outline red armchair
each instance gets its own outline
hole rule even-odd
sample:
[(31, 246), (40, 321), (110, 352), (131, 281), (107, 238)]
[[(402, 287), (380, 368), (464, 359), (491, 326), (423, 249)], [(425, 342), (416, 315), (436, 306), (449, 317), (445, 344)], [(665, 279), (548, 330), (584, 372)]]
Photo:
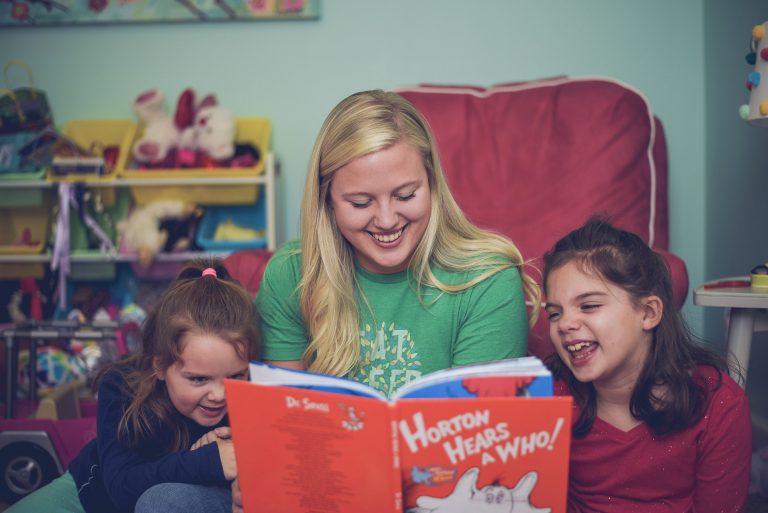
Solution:
[[(559, 238), (580, 225), (593, 213), (606, 213), (615, 224), (638, 234), (665, 258), (670, 268), (678, 307), (683, 305), (688, 289), (686, 264), (668, 250), (667, 154), (663, 128), (644, 97), (631, 87), (610, 79), (560, 77), (539, 81), (498, 85), (490, 88), (428, 85), (400, 89), (396, 91), (413, 103), (427, 119), (436, 137), (449, 185), (462, 209), (474, 223), (509, 236), (519, 247), (524, 257), (540, 268), (540, 258)], [(529, 337), (529, 351), (542, 358), (551, 353), (546, 320), (542, 316)], [(538, 281), (539, 273), (531, 272)]]

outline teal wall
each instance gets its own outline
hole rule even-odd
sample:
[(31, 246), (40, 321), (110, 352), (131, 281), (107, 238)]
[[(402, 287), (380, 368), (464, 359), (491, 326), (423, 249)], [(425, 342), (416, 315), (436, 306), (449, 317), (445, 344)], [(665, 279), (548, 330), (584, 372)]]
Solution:
[[(335, 103), (353, 91), (369, 88), (387, 88), (426, 82), (489, 84), (559, 75), (604, 75), (622, 80), (644, 92), (667, 131), (670, 167), (671, 248), (686, 260), (693, 286), (712, 276), (707, 267), (708, 221), (707, 111), (705, 78), (725, 84), (741, 84), (743, 70), (736, 64), (726, 73), (705, 73), (705, 5), (715, 13), (707, 19), (707, 31), (736, 46), (745, 41), (744, 28), (729, 24), (730, 35), (719, 30), (720, 11), (728, 12), (727, 2), (647, 0), (643, 1), (589, 0), (489, 0), (482, 2), (451, 0), (323, 0), (320, 20), (237, 23), (130, 25), (0, 29), (0, 65), (13, 57), (23, 59), (33, 68), (37, 84), (49, 93), (57, 123), (77, 118), (133, 117), (130, 105), (137, 93), (155, 86), (165, 91), (172, 105), (180, 91), (191, 85), (200, 93), (213, 92), (240, 116), (268, 116), (274, 123), (273, 148), (282, 164), (279, 194), (279, 241), (297, 235), (298, 211), (306, 163), (321, 120)], [(685, 310), (695, 330), (704, 329), (703, 311), (689, 300)], [(729, 115), (745, 97), (737, 85), (722, 101)], [(748, 26), (759, 18), (758, 14), (743, 17)], [(726, 212), (742, 202), (730, 197)], [(742, 49), (735, 56), (722, 59), (739, 61)], [(736, 265), (731, 272), (744, 271)]]
[[(743, 58), (749, 49), (750, 33), (753, 26), (768, 20), (768, 4), (763, 0), (741, 0), (734, 2), (723, 2), (719, 0), (704, 0), (705, 98), (705, 146), (706, 168), (705, 177), (705, 279), (746, 274), (754, 266), (768, 259), (768, 130), (748, 125), (741, 120), (736, 112), (739, 105), (748, 101), (748, 93), (744, 85), (747, 75), (752, 69)], [(748, 375), (748, 393), (755, 422), (755, 446), (768, 445), (768, 371), (768, 332), (761, 332), (754, 335)], [(724, 338), (724, 309), (708, 308), (705, 314), (704, 330), (714, 342)]]

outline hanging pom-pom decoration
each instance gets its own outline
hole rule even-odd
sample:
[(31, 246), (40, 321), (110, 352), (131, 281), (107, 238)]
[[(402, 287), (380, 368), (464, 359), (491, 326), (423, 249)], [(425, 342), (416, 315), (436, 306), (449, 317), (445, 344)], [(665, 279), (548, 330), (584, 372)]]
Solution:
[(739, 116), (745, 121), (747, 121), (749, 116), (749, 106), (746, 104), (744, 104), (739, 107)]
[[(758, 87), (760, 84), (761, 78), (761, 74), (756, 71), (752, 71), (748, 76), (748, 83), (752, 85), (752, 87)], [(753, 88), (749, 87), (747, 87), (751, 90)]]
[(765, 33), (765, 27), (762, 25), (757, 25), (753, 27), (752, 31), (752, 35), (753, 39), (758, 40), (762, 39), (764, 37)]
[[(755, 52), (751, 52), (745, 55), (746, 62), (750, 65), (754, 65), (756, 62), (756, 54)], [(761, 55), (762, 57), (762, 52)]]

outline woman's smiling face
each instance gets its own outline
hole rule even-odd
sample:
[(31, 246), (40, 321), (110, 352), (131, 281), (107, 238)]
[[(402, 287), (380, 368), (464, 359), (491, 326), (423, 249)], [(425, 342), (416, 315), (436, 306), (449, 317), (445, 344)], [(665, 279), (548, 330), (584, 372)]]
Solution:
[(391, 147), (362, 156), (341, 167), (335, 174), (330, 185), (330, 200), (338, 229), (352, 247), (356, 258), (364, 269), (378, 274), (392, 274), (405, 270), (428, 225), (431, 208), (430, 188), (427, 173), (419, 153), (414, 147), (404, 142), (398, 142)]

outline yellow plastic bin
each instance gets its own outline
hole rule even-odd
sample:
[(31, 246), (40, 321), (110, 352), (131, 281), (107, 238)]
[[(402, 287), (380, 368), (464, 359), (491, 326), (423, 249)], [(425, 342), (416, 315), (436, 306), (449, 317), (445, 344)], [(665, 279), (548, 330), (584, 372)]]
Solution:
[[(139, 169), (129, 160), (127, 167), (123, 168), (121, 176), (126, 179), (159, 180), (178, 180), (178, 183), (157, 185), (141, 185), (129, 186), (136, 205), (145, 205), (154, 201), (168, 199), (179, 199), (202, 205), (254, 204), (259, 196), (260, 186), (256, 184), (188, 184), (185, 180), (201, 178), (237, 178), (257, 176), (264, 172), (266, 157), (269, 150), (271, 131), (271, 123), (268, 118), (250, 117), (236, 119), (235, 144), (249, 144), (257, 148), (260, 157), (255, 166), (236, 168), (190, 168), (168, 169)], [(135, 134), (137, 140), (141, 135), (140, 128)]]
[[(96, 184), (107, 184), (112, 182), (120, 175), (128, 160), (131, 146), (137, 128), (135, 123), (126, 119), (85, 119), (70, 121), (63, 126), (62, 133), (84, 149), (88, 150), (97, 155), (101, 155), (104, 150), (110, 147), (117, 148), (118, 152), (114, 165), (106, 168), (106, 172), (102, 174), (75, 173), (62, 175), (54, 173), (53, 169), (48, 170), (48, 180), (55, 182), (80, 182)], [(110, 206), (115, 205), (116, 195), (114, 187), (103, 187), (102, 196), (105, 205)]]
[[(0, 255), (12, 255), (17, 256), (36, 255), (42, 252), (48, 239), (51, 217), (51, 207), (53, 203), (53, 194), (46, 194), (42, 205), (31, 207), (0, 208)], [(36, 278), (43, 278), (45, 270), (46, 263), (32, 262), (1, 262), (0, 267), (0, 279), (12, 279), (29, 276)]]

